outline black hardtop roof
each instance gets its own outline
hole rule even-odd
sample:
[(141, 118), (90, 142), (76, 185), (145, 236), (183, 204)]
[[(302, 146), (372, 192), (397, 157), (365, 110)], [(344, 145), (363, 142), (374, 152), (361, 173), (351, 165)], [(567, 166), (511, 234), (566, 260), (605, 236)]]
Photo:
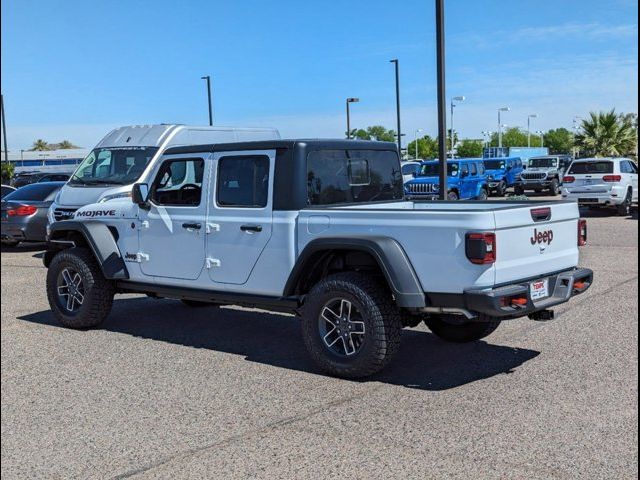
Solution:
[(337, 139), (279, 139), (277, 140), (268, 140), (226, 143), (179, 146), (168, 148), (163, 154), (173, 154), (196, 153), (219, 151), (254, 150), (284, 149), (292, 149), (296, 147), (300, 147), (312, 150), (320, 149), (357, 150), (392, 150), (397, 151), (397, 144), (390, 142)]

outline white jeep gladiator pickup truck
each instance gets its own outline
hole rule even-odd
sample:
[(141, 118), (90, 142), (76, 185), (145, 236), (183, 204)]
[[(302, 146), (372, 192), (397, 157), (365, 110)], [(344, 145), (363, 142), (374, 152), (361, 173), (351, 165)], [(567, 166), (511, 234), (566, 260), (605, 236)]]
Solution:
[(476, 341), (492, 333), (502, 321), (526, 316), (537, 321), (553, 319), (552, 307), (586, 291), (593, 281), (593, 271), (578, 267), (579, 246), (586, 243), (586, 224), (580, 219), (576, 202), (467, 202), (405, 201), (397, 147), (393, 143), (338, 140), (274, 140), (255, 142), (169, 148), (153, 168), (134, 185), (131, 199), (120, 198), (81, 207), (70, 220), (54, 222), (50, 227), (49, 246), (43, 261), (48, 268), (47, 291), (51, 309), (62, 324), (74, 328), (97, 327), (109, 315), (115, 293), (143, 293), (153, 297), (179, 299), (187, 306), (235, 304), (296, 313), (302, 318), (302, 336), (313, 360), (327, 373), (348, 378), (368, 376), (380, 370), (399, 349), (401, 328), (424, 321), (435, 335), (450, 342)]

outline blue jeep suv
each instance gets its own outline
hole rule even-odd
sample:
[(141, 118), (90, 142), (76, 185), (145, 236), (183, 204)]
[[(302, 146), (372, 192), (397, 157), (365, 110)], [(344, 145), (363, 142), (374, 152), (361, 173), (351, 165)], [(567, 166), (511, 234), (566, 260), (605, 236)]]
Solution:
[(524, 169), (522, 160), (518, 157), (509, 157), (507, 158), (493, 158), (484, 160), (484, 164), (487, 171), (489, 189), (490, 193), (494, 193), (501, 197), (505, 195), (507, 188), (511, 187), (515, 187), (520, 175)]
[[(487, 179), (486, 170), (482, 159), (476, 158), (456, 159), (447, 161), (448, 177), (448, 187), (447, 200), (487, 200), (489, 189)], [(405, 193), (407, 197), (414, 199), (423, 199), (434, 200), (438, 198), (439, 192), (439, 161), (427, 161), (422, 163), (421, 167), (415, 178), (405, 183)]]

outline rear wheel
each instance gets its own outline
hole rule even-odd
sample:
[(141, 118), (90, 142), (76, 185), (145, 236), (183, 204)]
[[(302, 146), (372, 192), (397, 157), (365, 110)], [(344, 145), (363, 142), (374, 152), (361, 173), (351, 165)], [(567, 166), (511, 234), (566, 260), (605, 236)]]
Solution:
[(617, 212), (619, 216), (628, 216), (631, 214), (632, 194), (632, 190), (628, 190), (627, 195), (623, 203), (617, 206)]
[(101, 324), (110, 312), (112, 306), (115, 289), (114, 284), (103, 276), (101, 269), (91, 252), (84, 248), (71, 248), (60, 252), (54, 256), (48, 269), (46, 282), (48, 300), (52, 311), (61, 324), (70, 328), (88, 328), (95, 327)]
[(500, 320), (493, 318), (486, 318), (486, 321), (482, 321), (470, 322), (462, 320), (460, 316), (450, 315), (443, 315), (441, 316), (432, 316), (425, 318), (425, 323), (434, 334), (445, 341), (457, 343), (466, 343), (476, 341), (486, 337), (495, 331), (500, 324)]
[(488, 198), (488, 193), (486, 189), (484, 188), (482, 188), (479, 195), (477, 196), (476, 200), (481, 201), (486, 201)]
[(329, 374), (345, 378), (359, 378), (368, 376), (381, 370), (398, 351), (402, 326), (400, 313), (393, 301), (391, 294), (376, 280), (356, 272), (345, 272), (328, 276), (315, 285), (306, 298), (302, 316), (302, 330), (304, 342), (314, 362), (323, 370)]

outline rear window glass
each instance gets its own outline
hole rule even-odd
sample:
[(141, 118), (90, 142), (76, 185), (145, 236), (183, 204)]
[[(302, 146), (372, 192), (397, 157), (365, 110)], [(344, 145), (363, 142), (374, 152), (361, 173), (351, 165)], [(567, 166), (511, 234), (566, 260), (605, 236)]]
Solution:
[(24, 186), (7, 195), (3, 200), (20, 201), (44, 201), (55, 192), (61, 188), (63, 184), (56, 182), (52, 182), (50, 183), (36, 183)]
[(609, 161), (596, 161), (592, 162), (574, 162), (569, 170), (569, 174), (608, 174), (613, 173), (613, 162)]
[(377, 201), (387, 201), (403, 198), (403, 184), (398, 155), (392, 151), (360, 150), (320, 150), (309, 153), (307, 160), (308, 200), (308, 205), (329, 205), (343, 203), (353, 203)]

